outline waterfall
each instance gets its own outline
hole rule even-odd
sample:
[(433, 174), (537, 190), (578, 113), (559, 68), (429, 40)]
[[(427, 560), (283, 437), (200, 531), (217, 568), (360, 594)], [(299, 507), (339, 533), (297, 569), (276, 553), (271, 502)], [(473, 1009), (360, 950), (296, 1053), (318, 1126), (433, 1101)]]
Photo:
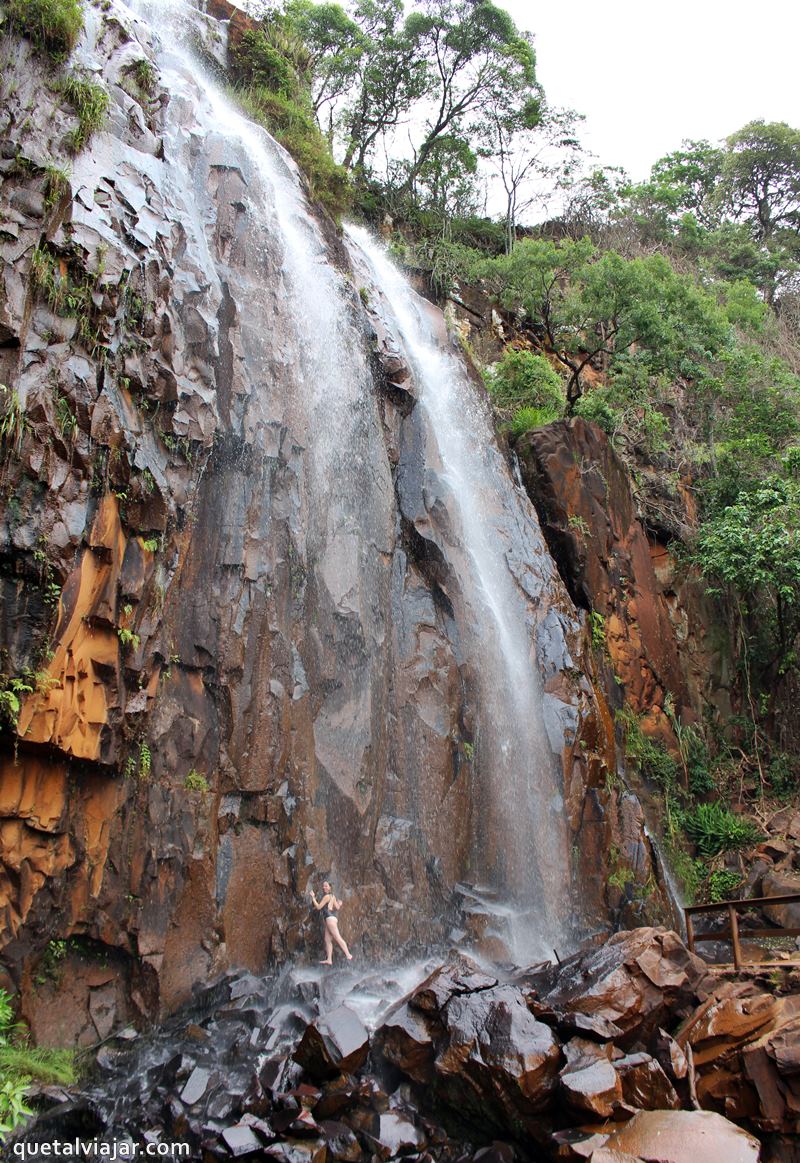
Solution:
[[(186, 38), (189, 8), (182, 0), (157, 5), (141, 0), (130, 8), (168, 30), (169, 40), (159, 51), (159, 67), (174, 101), (191, 103), (194, 121), (225, 144), (219, 147), (228, 166), (237, 153), (248, 158), (248, 212), (281, 258), (260, 304), (264, 326), (248, 336), (247, 358), (261, 393), (247, 404), (246, 426), (266, 440), (278, 420), (303, 463), (301, 556), (307, 585), (314, 586), (321, 618), (309, 633), (332, 643), (336, 672), (317, 676), (326, 692), (314, 720), (315, 756), (343, 793), (364, 804), (377, 767), (386, 766), (390, 689), (391, 559), (395, 534), (395, 508), (441, 551), (451, 579), (447, 593), (466, 653), (464, 669), (474, 719), (472, 767), (473, 839), (466, 873), (477, 894), (491, 897), (505, 917), (519, 959), (548, 954), (564, 941), (570, 918), (569, 850), (560, 767), (566, 721), (545, 692), (538, 672), (547, 649), (545, 582), (553, 572), (531, 503), (512, 477), (495, 439), (487, 404), (456, 352), (437, 337), (425, 305), (365, 229), (353, 226), (346, 233), (352, 263), (383, 308), (390, 331), (413, 371), (419, 401), (410, 424), (426, 456), (421, 485), (401, 453), (394, 480), (382, 446), (361, 307), (351, 280), (331, 264), (322, 232), (307, 206), (295, 164), (267, 133), (242, 115), (180, 42)], [(175, 157), (197, 156), (198, 146), (179, 119), (171, 128)], [(270, 400), (269, 379), (278, 363), (287, 371), (290, 387), (281, 401)], [(170, 170), (176, 187), (190, 182), (173, 159)], [(196, 220), (197, 245), (212, 224)], [(348, 618), (358, 612), (359, 634), (347, 632)]]
[(512, 481), (508, 467), (498, 449), (486, 403), (459, 356), (438, 337), (425, 304), (375, 240), (361, 227), (351, 226), (346, 230), (357, 262), (359, 253), (365, 257), (374, 287), (385, 300), (396, 340), (412, 366), (419, 394), (419, 404), (441, 468), (428, 467), (428, 496), (446, 499), (446, 518), (437, 504), (426, 505), (425, 522), (431, 523), (437, 543), (456, 571), (463, 595), (461, 615), (469, 636), (475, 661), (478, 722), (475, 759), (479, 782), (474, 791), (478, 810), (472, 863), (481, 881), (512, 896), (516, 950), (530, 954), (562, 939), (569, 908), (565, 869), (568, 865), (568, 848), (558, 765), (546, 731), (531, 604), (536, 595), (519, 572), (520, 559), (534, 562), (544, 551), (536, 517), (523, 490)]

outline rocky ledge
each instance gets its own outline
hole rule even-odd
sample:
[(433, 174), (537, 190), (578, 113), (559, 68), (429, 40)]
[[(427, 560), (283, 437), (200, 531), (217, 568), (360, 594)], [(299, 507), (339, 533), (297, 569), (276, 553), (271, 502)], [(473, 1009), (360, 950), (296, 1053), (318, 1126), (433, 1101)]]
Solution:
[(602, 946), (586, 948), (561, 965), (544, 964), (501, 976), (456, 952), (388, 1010), (372, 1033), (362, 1019), (364, 996), (388, 994), (398, 983), (376, 975), (356, 983), (344, 970), (320, 978), (296, 969), (279, 981), (232, 973), (200, 996), (156, 1036), (110, 1040), (97, 1055), (97, 1078), (90, 1091), (51, 1107), (27, 1133), (28, 1141), (77, 1134), (189, 1141), (198, 1160), (240, 1157), (305, 1163), (406, 1158), (433, 1163), (506, 1163), (541, 1160), (592, 1160), (596, 1163), (789, 1163), (800, 1111), (800, 975), (796, 968), (730, 982), (713, 972), (670, 930), (646, 928), (616, 934)]

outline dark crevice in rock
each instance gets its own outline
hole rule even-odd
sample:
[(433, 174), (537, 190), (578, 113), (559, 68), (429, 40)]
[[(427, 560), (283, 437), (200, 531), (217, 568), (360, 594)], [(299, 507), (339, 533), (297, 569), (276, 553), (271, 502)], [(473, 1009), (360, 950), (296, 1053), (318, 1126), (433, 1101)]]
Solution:
[(417, 567), (429, 586), (434, 602), (443, 612), (448, 619), (453, 619), (454, 613), (452, 604), (445, 591), (449, 570), (444, 556), (434, 542), (421, 535), (412, 522), (401, 516), (401, 539), (403, 547), (408, 557)]

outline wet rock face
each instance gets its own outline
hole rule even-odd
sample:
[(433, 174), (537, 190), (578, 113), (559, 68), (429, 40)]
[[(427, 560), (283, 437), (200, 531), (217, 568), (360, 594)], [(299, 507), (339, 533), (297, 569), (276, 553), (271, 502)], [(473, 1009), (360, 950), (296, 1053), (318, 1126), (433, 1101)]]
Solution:
[[(111, 96), (108, 127), (70, 163), (71, 177), (54, 205), (43, 196), (48, 179), (42, 158), (67, 161), (62, 138), (74, 119), (25, 42), (4, 41), (3, 81), (20, 135), (6, 144), (2, 174), (2, 372), (24, 417), (15, 447), (4, 447), (3, 642), (9, 675), (37, 671), (36, 691), (24, 700), (18, 723), (18, 762), (9, 761), (2, 788), (4, 878), (2, 943), (19, 976), (43, 953), (48, 941), (78, 931), (134, 957), (151, 976), (139, 1005), (174, 1004), (194, 982), (225, 963), (260, 965), (319, 935), (298, 897), (311, 870), (338, 868), (343, 895), (358, 894), (346, 917), (355, 940), (369, 922), (375, 941), (404, 942), (415, 929), (412, 890), (422, 919), (436, 916), (426, 894), (426, 840), (418, 824), (416, 803), (394, 805), (386, 791), (386, 768), (415, 762), (416, 724), (433, 721), (430, 785), (440, 807), (454, 782), (451, 734), (461, 709), (453, 648), (420, 580), (399, 550), (394, 562), (392, 492), (357, 497), (374, 561), (375, 594), (348, 595), (343, 563), (323, 551), (318, 571), (307, 543), (308, 482), (305, 420), (296, 410), (297, 332), (281, 283), (284, 258), (268, 187), (248, 152), (203, 121), (203, 100), (192, 75), (177, 76), (148, 99), (131, 82), (131, 69), (153, 53), (148, 31), (121, 11), (90, 11), (76, 62), (98, 73)], [(395, 651), (404, 658), (403, 751), (390, 764), (385, 712)], [(367, 399), (365, 458), (391, 484), (378, 414)], [(62, 284), (81, 305), (78, 312), (57, 296)], [(398, 632), (391, 630), (394, 576)]]
[[(451, 888), (463, 876), (474, 827), (469, 739), (476, 723), (469, 698), (477, 661), (467, 655), (434, 542), (420, 534), (396, 483), (401, 450), (405, 483), (424, 481), (424, 454), (408, 370), (345, 280), (337, 286), (352, 323), (344, 345), (375, 365), (350, 409), (309, 398), (305, 350), (315, 338), (291, 309), (276, 187), (235, 133), (220, 128), (193, 65), (158, 61), (148, 28), (114, 3), (107, 12), (87, 6), (86, 31), (70, 67), (87, 69), (110, 94), (108, 124), (77, 157), (64, 144), (76, 118), (25, 41), (3, 40), (2, 97), (12, 115), (0, 155), (0, 377), (18, 424), (3, 448), (0, 557), (2, 669), (27, 684), (15, 734), (6, 723), (0, 800), (0, 941), (32, 1022), (39, 1006), (32, 981), (51, 941), (78, 935), (114, 953), (134, 1015), (175, 1007), (196, 983), (233, 964), (255, 967), (322, 945), (318, 921), (305, 907), (304, 889), (332, 872), (344, 901), (342, 930), (363, 954), (436, 938), (445, 932)], [(565, 723), (576, 736), (564, 753), (566, 810), (577, 847), (594, 822), (584, 804), (586, 786), (601, 787), (610, 740), (565, 643), (578, 627), (551, 563), (543, 559), (514, 563), (539, 611), (539, 645), (557, 750)], [(315, 262), (342, 261), (341, 249), (310, 218), (305, 226)], [(604, 886), (595, 879), (584, 905), (591, 922), (605, 918)], [(330, 421), (348, 424), (348, 445), (320, 450)], [(158, 82), (148, 95), (134, 81), (141, 60), (155, 61)], [(69, 170), (69, 180), (55, 184), (50, 162)], [(71, 1024), (82, 1031), (92, 1015), (85, 1009)]]
[[(595, 425), (579, 418), (553, 423), (525, 436), (515, 445), (526, 486), (537, 505), (547, 540), (576, 604), (602, 615), (611, 669), (602, 678), (611, 705), (623, 698), (641, 718), (644, 731), (674, 746), (672, 730), (663, 708), (666, 695), (672, 694), (675, 713), (688, 722), (710, 712), (729, 718), (733, 680), (727, 634), (701, 582), (677, 565), (663, 534), (645, 530), (637, 514), (628, 475), (606, 435)], [(689, 495), (684, 499), (690, 515), (695, 504)]]

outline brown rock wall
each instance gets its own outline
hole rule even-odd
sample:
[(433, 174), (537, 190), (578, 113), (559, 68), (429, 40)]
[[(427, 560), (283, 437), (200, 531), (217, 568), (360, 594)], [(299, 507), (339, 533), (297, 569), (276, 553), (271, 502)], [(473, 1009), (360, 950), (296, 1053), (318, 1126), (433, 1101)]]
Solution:
[[(285, 159), (266, 143), (275, 178), (208, 105), (193, 68), (180, 69), (149, 101), (131, 93), (130, 68), (154, 53), (145, 25), (95, 13), (78, 52), (110, 93), (109, 121), (88, 150), (68, 159), (63, 137), (75, 120), (26, 42), (4, 41), (3, 98), (12, 114), (0, 158), (0, 356), (0, 378), (14, 390), (24, 422), (3, 449), (0, 648), (6, 677), (36, 675), (14, 731), (6, 724), (0, 794), (3, 950), (18, 983), (27, 980), (52, 943), (76, 936), (107, 949), (132, 1006), (142, 1013), (176, 1005), (200, 979), (236, 964), (252, 968), (318, 947), (319, 931), (303, 893), (331, 874), (344, 901), (342, 930), (365, 955), (437, 937), (448, 928), (452, 886), (469, 871), (481, 783), (474, 761), (476, 673), (457, 615), (463, 544), (449, 541), (446, 495), (416, 407), (410, 370), (387, 351), (348, 281), (335, 285), (354, 321), (333, 358), (355, 352), (360, 393), (346, 403), (319, 399), (305, 357), (310, 340), (324, 347), (332, 337), (311, 336), (292, 306), (287, 245), (276, 225)], [(532, 651), (543, 674), (547, 743), (565, 770), (565, 880), (573, 846), (585, 849), (580, 910), (587, 925), (605, 921), (606, 775), (614, 734), (580, 670), (581, 628), (531, 519), (527, 543), (509, 553), (509, 567), (526, 598)], [(48, 205), (46, 158), (71, 166), (68, 188), (56, 205)], [(343, 262), (341, 248), (308, 220), (314, 262)], [(488, 826), (481, 858), (488, 864), (503, 853), (506, 838)], [(81, 308), (67, 310), (52, 286), (68, 288)], [(39, 1002), (30, 990), (25, 1002), (35, 1023)]]
[(549, 541), (576, 602), (602, 616), (610, 665), (627, 703), (643, 720), (644, 729), (669, 740), (673, 736), (663, 710), (665, 698), (671, 695), (677, 714), (692, 713), (676, 637), (655, 573), (648, 540), (636, 514), (627, 473), (604, 433), (595, 426), (578, 418), (557, 422), (525, 435), (516, 446), (526, 484), (542, 515)]

